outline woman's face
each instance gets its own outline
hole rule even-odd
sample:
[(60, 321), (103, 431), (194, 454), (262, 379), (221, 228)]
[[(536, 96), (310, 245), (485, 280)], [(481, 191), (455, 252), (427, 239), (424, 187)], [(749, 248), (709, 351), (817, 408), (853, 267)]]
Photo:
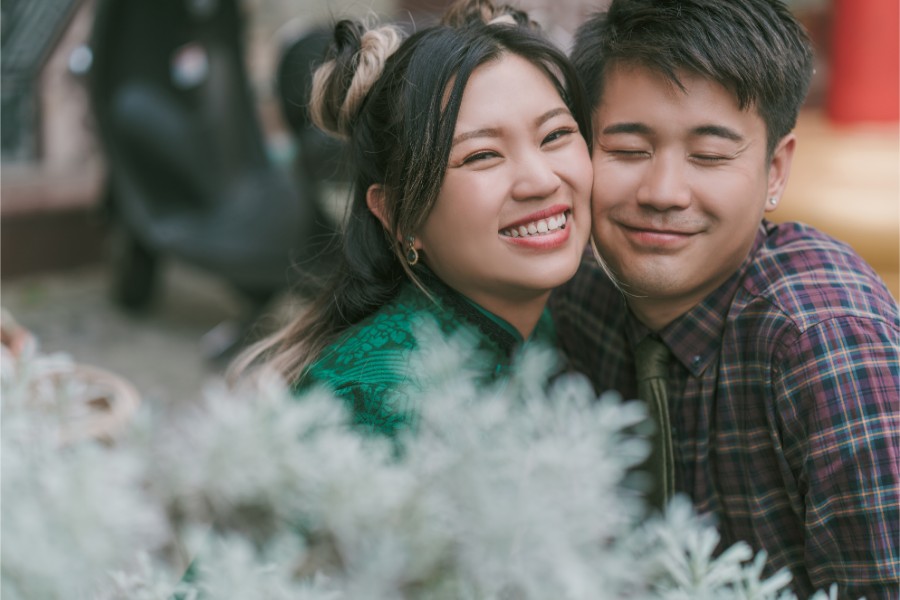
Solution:
[(591, 229), (589, 203), (592, 181), (592, 167), (588, 149), (577, 124), (550, 79), (534, 65), (515, 54), (504, 54), (501, 58), (478, 67), (469, 78), (463, 94), (446, 173), (433, 210), (416, 236), (424, 261), (446, 283), (490, 311), (508, 319), (507, 313), (518, 305), (546, 298), (551, 289), (574, 276)]

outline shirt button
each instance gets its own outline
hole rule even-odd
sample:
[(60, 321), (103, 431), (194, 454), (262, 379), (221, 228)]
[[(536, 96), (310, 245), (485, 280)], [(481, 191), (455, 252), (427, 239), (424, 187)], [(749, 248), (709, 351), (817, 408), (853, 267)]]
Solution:
[(695, 367), (699, 365), (702, 361), (702, 356), (700, 355), (695, 355), (692, 359), (692, 363)]

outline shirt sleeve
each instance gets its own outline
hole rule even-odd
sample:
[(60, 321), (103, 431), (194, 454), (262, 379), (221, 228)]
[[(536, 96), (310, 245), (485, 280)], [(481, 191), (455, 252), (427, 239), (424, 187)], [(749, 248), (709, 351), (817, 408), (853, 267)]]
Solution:
[(896, 326), (870, 318), (840, 317), (816, 324), (780, 350), (773, 368), (777, 407), (782, 420), (786, 457), (796, 473), (804, 503), (805, 549), (804, 564), (814, 586), (825, 590), (837, 582), (841, 598), (892, 598), (900, 587), (900, 502), (898, 498), (898, 465), (900, 441), (900, 386), (898, 372), (898, 333)]

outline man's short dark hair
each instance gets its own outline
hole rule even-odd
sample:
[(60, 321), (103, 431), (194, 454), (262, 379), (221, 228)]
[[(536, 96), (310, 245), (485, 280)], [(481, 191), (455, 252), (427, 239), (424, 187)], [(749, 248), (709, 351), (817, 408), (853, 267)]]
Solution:
[(767, 153), (771, 156), (777, 143), (794, 128), (799, 110), (808, 90), (813, 68), (812, 48), (805, 31), (780, 0), (613, 0), (608, 11), (594, 15), (578, 29), (571, 58), (587, 90), (591, 106), (596, 107), (602, 96), (605, 76), (616, 65), (647, 68), (663, 74), (677, 86), (684, 89), (677, 75), (678, 71), (687, 71), (717, 82), (734, 94), (741, 109), (755, 108), (767, 126)]

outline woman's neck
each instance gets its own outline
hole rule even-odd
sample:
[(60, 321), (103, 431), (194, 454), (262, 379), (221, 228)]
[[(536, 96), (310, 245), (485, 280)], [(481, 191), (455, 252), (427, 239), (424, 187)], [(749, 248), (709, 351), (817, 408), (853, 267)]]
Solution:
[(506, 321), (518, 331), (524, 340), (528, 339), (534, 330), (546, 306), (550, 293), (546, 291), (527, 296), (512, 298), (499, 298), (492, 295), (481, 298), (477, 297), (469, 297), (470, 300), (478, 304), (481, 308)]
[(505, 294), (496, 289), (482, 293), (468, 294), (464, 293), (436, 275), (426, 264), (419, 270), (419, 276), (426, 288), (436, 283), (451, 290), (479, 308), (504, 321), (519, 333), (523, 340), (527, 340), (533, 332), (545, 308), (551, 292), (550, 290), (534, 290), (512, 289), (505, 290)]

